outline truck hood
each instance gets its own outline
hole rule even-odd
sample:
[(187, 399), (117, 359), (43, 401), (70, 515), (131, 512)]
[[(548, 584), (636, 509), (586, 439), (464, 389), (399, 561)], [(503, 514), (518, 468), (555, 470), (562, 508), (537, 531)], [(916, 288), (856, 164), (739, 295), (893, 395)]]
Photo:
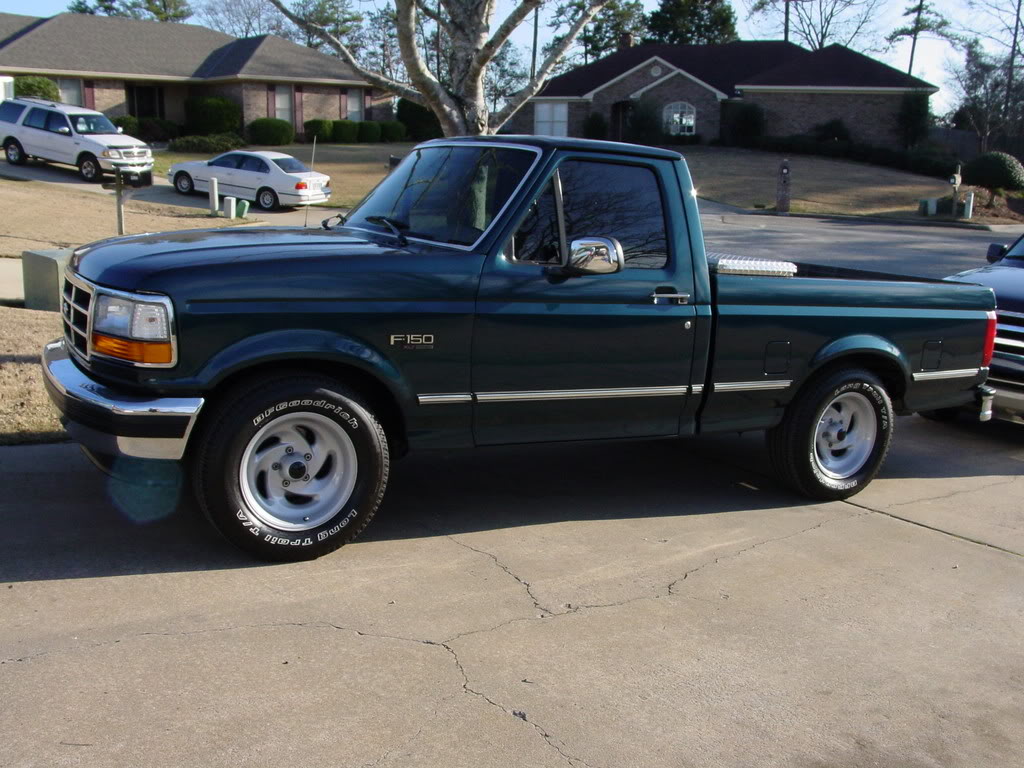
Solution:
[(148, 146), (145, 142), (125, 134), (111, 133), (113, 134), (76, 134), (78, 139), (88, 141), (107, 148), (144, 148)]
[(994, 264), (952, 275), (947, 279), (961, 282), (976, 283), (992, 288), (996, 295), (997, 309), (1002, 310), (1024, 313), (1024, 259), (1016, 258), (1008, 258)]
[(191, 274), (216, 272), (235, 275), (266, 273), (268, 278), (308, 271), (301, 267), (301, 263), (355, 256), (374, 256), (397, 252), (394, 247), (363, 238), (351, 232), (291, 227), (239, 227), (235, 228), (188, 230), (118, 237), (85, 245), (75, 251), (70, 263), (72, 269), (85, 278), (100, 285), (121, 290), (163, 290), (160, 281), (161, 275), (186, 270)]

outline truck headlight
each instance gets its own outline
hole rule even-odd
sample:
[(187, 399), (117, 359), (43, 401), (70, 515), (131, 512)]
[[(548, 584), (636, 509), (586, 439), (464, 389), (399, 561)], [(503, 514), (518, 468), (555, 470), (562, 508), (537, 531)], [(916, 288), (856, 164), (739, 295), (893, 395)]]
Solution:
[(121, 159), (121, 155), (120, 151), (113, 149), (109, 149), (102, 151), (101, 156), (112, 159)]
[(168, 303), (148, 300), (144, 297), (134, 298), (99, 293), (96, 298), (92, 328), (92, 352), (136, 363), (148, 365), (168, 365), (173, 363), (174, 353), (171, 335)]

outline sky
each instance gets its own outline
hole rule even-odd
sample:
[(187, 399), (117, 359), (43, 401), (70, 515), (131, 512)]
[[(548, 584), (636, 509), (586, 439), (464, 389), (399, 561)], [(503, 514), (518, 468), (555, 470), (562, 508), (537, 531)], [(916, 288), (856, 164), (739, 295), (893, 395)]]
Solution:
[[(950, 110), (952, 95), (947, 85), (949, 77), (946, 71), (946, 60), (960, 61), (961, 57), (946, 41), (922, 40), (918, 43), (913, 74), (939, 87), (940, 91), (932, 97), (932, 111), (939, 115)], [(65, 11), (69, 0), (0, 0), (0, 11), (37, 16), (48, 16)], [(900, 16), (906, 6), (911, 4), (912, 0), (885, 0), (877, 24), (882, 37), (902, 23)], [(969, 15), (965, 0), (932, 0), (934, 6), (956, 24), (967, 24)], [(869, 54), (905, 72), (909, 57), (910, 41), (905, 41), (890, 50)], [(766, 39), (766, 35), (747, 19), (743, 0), (732, 0), (738, 20), (738, 29), (741, 39)], [(528, 20), (513, 35), (513, 42), (528, 51), (532, 37), (532, 25)], [(514, 5), (510, 0), (500, 0), (495, 27)], [(369, 11), (383, 0), (352, 0), (357, 9)], [(540, 36), (543, 44), (547, 32), (542, 12)], [(644, 0), (645, 9), (652, 10), (658, 5), (657, 0)], [(550, 0), (547, 4), (553, 6), (555, 0)]]

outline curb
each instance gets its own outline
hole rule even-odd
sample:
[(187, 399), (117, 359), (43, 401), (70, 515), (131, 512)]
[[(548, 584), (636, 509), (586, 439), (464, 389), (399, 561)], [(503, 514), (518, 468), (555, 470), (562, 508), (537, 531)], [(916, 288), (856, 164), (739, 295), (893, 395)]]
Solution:
[(752, 211), (742, 215), (783, 218), (800, 218), (856, 222), (862, 222), (874, 224), (885, 224), (897, 226), (914, 226), (961, 229), (997, 232), (1013, 232), (1024, 233), (1024, 223), (1018, 224), (986, 224), (951, 221), (933, 221), (871, 216), (859, 216), (855, 215), (799, 213), (779, 214), (772, 212)]

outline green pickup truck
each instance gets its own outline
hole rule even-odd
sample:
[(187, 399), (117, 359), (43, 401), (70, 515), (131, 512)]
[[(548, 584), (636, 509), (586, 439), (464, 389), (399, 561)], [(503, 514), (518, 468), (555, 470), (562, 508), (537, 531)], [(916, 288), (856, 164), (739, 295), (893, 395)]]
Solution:
[(524, 136), (445, 139), (419, 145), (347, 216), (325, 221), (322, 229), (268, 228), (162, 233), (111, 239), (75, 251), (63, 282), (64, 336), (43, 350), (44, 379), (71, 435), (108, 471), (139, 465), (123, 458), (184, 461), (199, 504), (223, 535), (257, 557), (280, 560), (309, 559), (333, 551), (365, 529), (383, 500), (393, 458), (415, 450), (561, 441), (646, 439), (766, 429), (768, 450), (780, 480), (812, 499), (841, 499), (861, 491), (876, 475), (889, 449), (896, 414), (976, 404), (983, 420), (991, 414), (991, 391), (984, 386), (995, 333), (994, 299), (990, 288), (706, 253), (691, 176), (682, 157), (672, 151), (614, 143)]

